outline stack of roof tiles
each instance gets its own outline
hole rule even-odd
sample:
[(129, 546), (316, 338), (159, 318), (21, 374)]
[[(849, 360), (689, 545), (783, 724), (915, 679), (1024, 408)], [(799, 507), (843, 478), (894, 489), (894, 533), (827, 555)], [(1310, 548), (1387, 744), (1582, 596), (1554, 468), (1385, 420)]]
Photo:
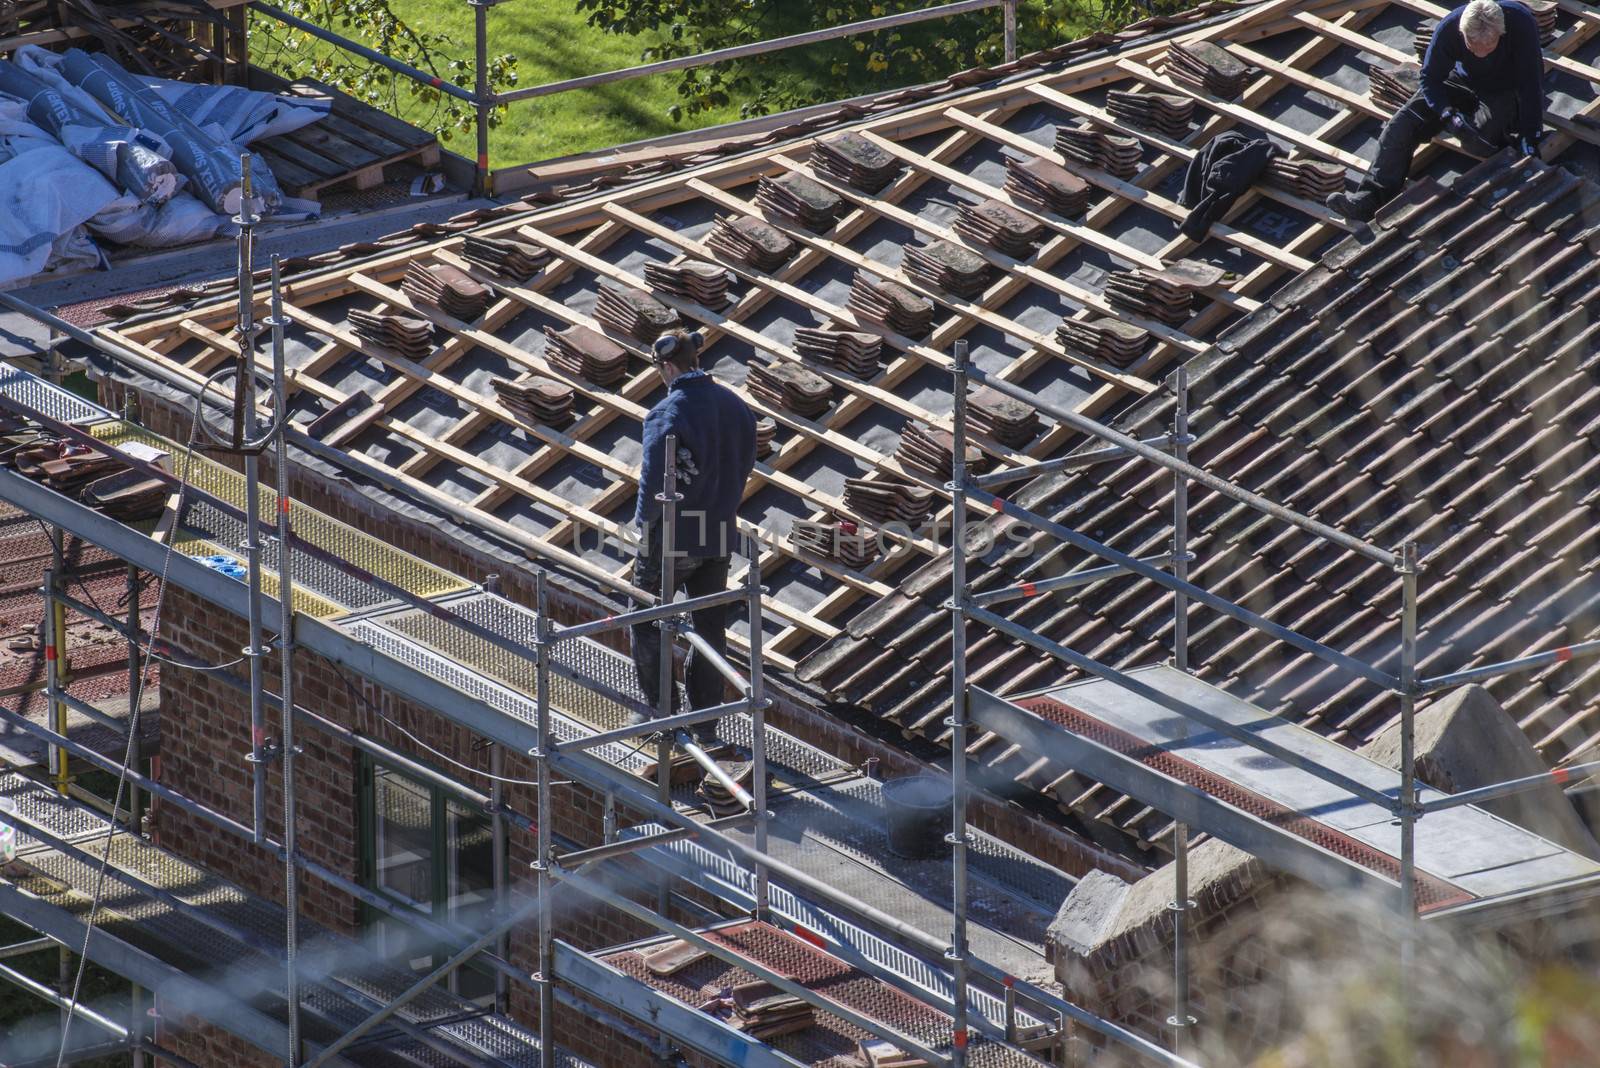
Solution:
[(819, 172), (830, 179), (870, 193), (877, 193), (892, 182), (903, 168), (901, 162), (891, 153), (854, 131), (845, 132), (816, 142), (812, 162)]
[(723, 308), (731, 301), (729, 292), (734, 276), (724, 267), (703, 261), (685, 260), (671, 264), (652, 261), (646, 263), (643, 270), (646, 280), (654, 289), (684, 297), (706, 308), (716, 310)]
[[(1600, 638), (1600, 594), (1592, 577), (1600, 548), (1600, 235), (1600, 185), (1504, 152), (1444, 187), (1428, 177), (1415, 181), (1358, 237), (1349, 237), (1190, 363), (1194, 463), (1229, 481), (1384, 548), (1419, 542), (1423, 677)], [(1301, 532), (1219, 494), (1196, 489), (1191, 496), (1192, 581), (1390, 674), (1398, 669), (1401, 632), (1393, 569)], [(800, 664), (799, 679), (890, 724), (937, 726), (950, 692), (949, 563), (932, 562), (852, 621), (848, 632)], [(1353, 746), (1372, 738), (1399, 714), (1391, 691), (1216, 613), (1191, 616), (1190, 664), (1202, 680)], [(1040, 479), (1018, 493), (1030, 508), (1133, 555), (1163, 551), (1172, 539), (1172, 474), (1131, 458)], [(1023, 625), (1117, 668), (1156, 663), (1171, 655), (1173, 600), (1154, 583), (1116, 578), (1063, 592), (1049, 604), (1018, 602), (1001, 610)], [(1600, 742), (1600, 662), (1577, 659), (1483, 682), (1552, 763)], [(1146, 844), (1163, 832), (1167, 818), (1029, 754), (979, 742), (973, 748), (997, 776), (1013, 777)], [(1071, 681), (1081, 673), (978, 629), (970, 647), (968, 682), (1011, 693)], [(1001, 555), (968, 552), (969, 575), (979, 592), (1104, 562), (1042, 535)], [(1135, 438), (1163, 433), (1173, 424), (1173, 395), (1165, 390), (1145, 398), (1118, 421)]]
[(525, 423), (539, 423), (555, 427), (564, 427), (573, 421), (574, 391), (570, 385), (546, 377), (527, 375), (513, 381), (497, 378), (492, 379), (492, 384), (502, 404), (514, 413)]
[[(910, 422), (903, 428), (895, 455), (903, 466), (927, 476), (930, 480), (942, 484), (951, 480), (953, 471), (954, 440), (950, 432), (918, 422)], [(976, 467), (982, 460), (982, 454), (976, 447), (968, 445), (966, 457), (969, 467)]]
[(1172, 139), (1181, 139), (1188, 134), (1194, 110), (1194, 99), (1180, 95), (1164, 93), (1113, 90), (1108, 93), (1106, 109), (1113, 117), (1130, 125), (1154, 131)]
[(974, 429), (1011, 448), (1021, 448), (1033, 440), (1039, 432), (1042, 423), (1036, 410), (1029, 405), (989, 387), (982, 387), (970, 395), (968, 402), (969, 419)]
[(876, 334), (832, 328), (800, 328), (795, 331), (795, 351), (804, 357), (816, 360), (861, 379), (871, 378), (878, 372), (882, 347), (882, 337)]
[(892, 522), (913, 526), (924, 521), (931, 512), (936, 501), (933, 489), (889, 481), (854, 478), (845, 480), (844, 503), (849, 511), (880, 526)]
[(946, 240), (935, 240), (927, 244), (906, 245), (902, 268), (909, 277), (922, 285), (943, 290), (971, 300), (982, 295), (992, 275), (989, 263), (976, 252)]
[(1105, 291), (1108, 301), (1119, 311), (1157, 320), (1172, 326), (1180, 326), (1192, 318), (1194, 298), (1197, 292), (1220, 283), (1223, 272), (1221, 267), (1195, 260), (1181, 259), (1158, 271), (1140, 268), (1129, 271), (1112, 272), (1107, 278)]
[(623, 347), (601, 333), (583, 325), (574, 325), (558, 331), (548, 324), (543, 330), (547, 339), (546, 356), (552, 365), (571, 375), (580, 377), (602, 386), (612, 386), (626, 378), (628, 367), (628, 352)]
[(494, 238), (468, 234), (463, 240), (462, 257), (477, 267), (520, 283), (525, 282), (552, 259), (551, 251), (529, 241), (510, 238)]
[(1044, 223), (1007, 203), (993, 199), (987, 199), (975, 204), (963, 204), (953, 229), (966, 238), (985, 245), (1015, 259), (1025, 259), (1032, 254), (1033, 247), (1043, 239), (1046, 229)]
[(1069, 217), (1080, 215), (1086, 210), (1093, 194), (1092, 187), (1080, 176), (1046, 159), (1035, 157), (1024, 159), (1007, 155), (1006, 159), (1007, 175), (1005, 190), (1010, 195), (1056, 214)]
[(1286, 159), (1279, 157), (1268, 162), (1266, 173), (1267, 181), (1272, 185), (1320, 203), (1332, 194), (1344, 190), (1346, 179), (1346, 168), (1341, 164), (1308, 158)]
[(12, 452), (9, 462), (18, 473), (69, 496), (76, 496), (86, 487), (97, 480), (129, 470), (125, 462), (107, 454), (57, 442), (50, 441)]
[[(733, 816), (745, 811), (745, 805), (715, 777), (707, 774), (696, 789), (696, 796), (700, 798), (715, 817)], [(748, 792), (753, 778), (753, 762), (748, 760), (720, 759), (715, 761), (729, 777)]]
[(853, 569), (864, 568), (879, 557), (877, 532), (862, 528), (852, 521), (841, 519), (824, 520), (796, 520), (790, 530), (789, 540), (796, 549), (826, 559), (836, 560)]
[(752, 361), (748, 368), (746, 387), (750, 394), (772, 406), (787, 409), (809, 419), (814, 419), (823, 414), (830, 406), (833, 398), (833, 386), (828, 380), (798, 364), (786, 360), (771, 361)]
[(771, 454), (774, 449), (776, 432), (776, 421), (768, 416), (758, 416), (756, 420), (756, 458), (763, 458)]
[(855, 273), (847, 304), (850, 310), (907, 337), (921, 338), (931, 330), (935, 308), (932, 302), (900, 284), (884, 279), (876, 278), (859, 269)]
[(1374, 103), (1391, 114), (1399, 110), (1420, 88), (1421, 67), (1417, 64), (1408, 62), (1391, 63), (1380, 62), (1372, 65), (1369, 74), (1369, 94)]
[(350, 312), (348, 318), (354, 333), (364, 341), (383, 346), (414, 360), (423, 359), (433, 351), (433, 324), (427, 320), (395, 314), (384, 314), (355, 309)]
[(1148, 348), (1150, 339), (1149, 330), (1112, 318), (1079, 319), (1067, 318), (1057, 327), (1057, 340), (1066, 348), (1089, 358), (1123, 367), (1132, 365)]
[(413, 262), (408, 265), (402, 286), (404, 291), (413, 301), (436, 308), (459, 320), (471, 322), (480, 317), (487, 308), (490, 298), (490, 289), (455, 267), (442, 264), (426, 266)]
[(1227, 51), (1224, 43), (1204, 40), (1176, 42), (1166, 52), (1166, 73), (1172, 80), (1197, 91), (1226, 100), (1232, 100), (1241, 95), (1248, 82), (1251, 68)]
[(757, 205), (763, 209), (813, 232), (822, 232), (831, 228), (844, 209), (844, 201), (840, 195), (805, 176), (795, 172), (788, 172), (776, 179), (763, 176), (758, 183)]
[(794, 239), (766, 221), (752, 216), (724, 216), (718, 215), (706, 244), (714, 251), (728, 258), (769, 272), (777, 270), (794, 257), (800, 246)]
[(1125, 180), (1136, 176), (1142, 155), (1141, 145), (1136, 138), (1113, 134), (1086, 123), (1060, 125), (1057, 129), (1055, 149), (1068, 159), (1106, 172), (1114, 177)]
[(131, 468), (93, 479), (82, 488), (79, 498), (84, 504), (124, 523), (133, 523), (158, 517), (164, 512), (172, 490), (166, 481)]
[(648, 292), (603, 281), (599, 284), (599, 292), (594, 317), (605, 326), (647, 344), (653, 343), (662, 333), (682, 325), (679, 315)]

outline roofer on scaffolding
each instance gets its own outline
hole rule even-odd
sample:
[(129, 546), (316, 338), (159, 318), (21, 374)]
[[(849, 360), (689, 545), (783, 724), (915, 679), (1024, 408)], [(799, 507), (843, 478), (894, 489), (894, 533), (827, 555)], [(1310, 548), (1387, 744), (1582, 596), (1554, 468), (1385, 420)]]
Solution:
[(1367, 222), (1403, 188), (1416, 147), (1444, 129), (1454, 133), (1470, 151), (1487, 156), (1508, 145), (1529, 157), (1537, 154), (1543, 123), (1544, 100), (1542, 52), (1538, 27), (1531, 10), (1515, 0), (1474, 0), (1445, 14), (1434, 31), (1422, 65), (1420, 91), (1386, 122), (1379, 136), (1376, 160), (1353, 194), (1335, 193), (1326, 200), (1329, 208), (1354, 221)]
[[(643, 456), (635, 516), (642, 540), (632, 573), (635, 586), (662, 596), (662, 504), (657, 498), (664, 488), (666, 438), (676, 437), (676, 490), (680, 496), (671, 541), (673, 588), (665, 598), (682, 588), (690, 598), (720, 593), (727, 589), (731, 551), (737, 540), (736, 514), (755, 460), (755, 419), (746, 402), (700, 367), (701, 334), (676, 328), (662, 335), (652, 346), (652, 359), (668, 394), (647, 413), (643, 428)], [(641, 688), (651, 708), (660, 708), (661, 631), (653, 621), (631, 627), (632, 652)], [(692, 710), (723, 704), (724, 676), (691, 646), (686, 671), (686, 688)], [(692, 612), (693, 630), (721, 655), (726, 651), (727, 603)], [(708, 742), (714, 735), (714, 723), (702, 723), (690, 730), (697, 739)], [(673, 686), (671, 714), (681, 712)]]

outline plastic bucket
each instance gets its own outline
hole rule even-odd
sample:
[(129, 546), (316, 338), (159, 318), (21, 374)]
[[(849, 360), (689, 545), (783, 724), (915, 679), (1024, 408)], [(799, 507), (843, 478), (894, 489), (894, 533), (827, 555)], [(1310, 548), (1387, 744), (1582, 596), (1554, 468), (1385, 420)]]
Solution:
[(885, 781), (882, 790), (887, 822), (888, 847), (893, 854), (910, 859), (932, 859), (947, 856), (951, 848), (944, 838), (951, 825), (952, 786), (948, 779), (930, 775), (919, 775)]

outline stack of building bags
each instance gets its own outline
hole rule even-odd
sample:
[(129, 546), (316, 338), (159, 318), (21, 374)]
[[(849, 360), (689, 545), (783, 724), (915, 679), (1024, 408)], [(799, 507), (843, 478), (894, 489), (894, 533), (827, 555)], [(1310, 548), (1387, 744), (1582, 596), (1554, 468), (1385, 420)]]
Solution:
[[(326, 116), (330, 101), (274, 96), (231, 86), (196, 85), (132, 76), (107, 57), (75, 49), (59, 54), (26, 45), (0, 64), (0, 195), (11, 208), (0, 214), (0, 284), (43, 271), (100, 266), (105, 258), (96, 241), (161, 248), (211, 238), (238, 212), (242, 190), (241, 145), (292, 130)], [(252, 156), (252, 183), (261, 215), (314, 215), (317, 205), (283, 199), (266, 163)], [(204, 129), (189, 117), (203, 115)]]

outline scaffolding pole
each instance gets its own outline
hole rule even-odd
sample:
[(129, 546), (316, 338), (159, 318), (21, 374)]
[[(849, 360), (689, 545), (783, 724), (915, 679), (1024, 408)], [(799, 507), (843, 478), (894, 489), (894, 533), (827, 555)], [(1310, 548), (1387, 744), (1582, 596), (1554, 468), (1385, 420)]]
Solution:
[(550, 807), (552, 739), (550, 712), (549, 673), (551, 646), (547, 576), (542, 568), (535, 572), (535, 618), (537, 750), (534, 754), (537, 783), (536, 823), (537, 854), (534, 865), (539, 912), (538, 955), (539, 1032), (541, 1063), (554, 1047), (553, 970), (553, 918), (551, 898), (551, 844)]
[(231, 448), (242, 453), (246, 488), (244, 540), (239, 547), (245, 556), (249, 596), (247, 608), (247, 645), (242, 651), (249, 664), (251, 749), (245, 758), (252, 768), (252, 823), (257, 844), (266, 839), (266, 766), (271, 754), (261, 695), (264, 690), (265, 648), (261, 603), (262, 580), (259, 452), (245, 447), (254, 440), (257, 421), (256, 370), (256, 329), (254, 318), (253, 263), (253, 226), (261, 220), (254, 210), (248, 156), (242, 156), (243, 184), (239, 213), (233, 220), (239, 227), (237, 242), (238, 361), (236, 365)]
[[(656, 498), (662, 507), (658, 546), (660, 554), (658, 608), (665, 608), (673, 600), (675, 575), (675, 525), (680, 494), (676, 487), (676, 434), (665, 437), (663, 452), (663, 490)], [(671, 616), (664, 615), (653, 623), (658, 629), (658, 649), (656, 714), (658, 719), (669, 719), (673, 714), (674, 678), (673, 669), (675, 621)], [(663, 728), (657, 742), (657, 798), (664, 805), (671, 806), (671, 773), (673, 738), (671, 731)], [(657, 885), (657, 909), (665, 913), (668, 904), (669, 886), (668, 877), (663, 873)], [(649, 529), (642, 532), (646, 540), (644, 551), (649, 552)]]
[(965, 458), (967, 439), (969, 350), (965, 339), (955, 341), (953, 349), (953, 412), (952, 480), (947, 486), (952, 498), (951, 527), (952, 595), (949, 607), (952, 629), (951, 787), (951, 831), (947, 838), (952, 856), (952, 943), (947, 953), (953, 979), (952, 1064), (959, 1068), (966, 1064), (968, 1001), (967, 863), (966, 788), (966, 752), (968, 717), (966, 678), (966, 630), (967, 590), (965, 543), (967, 513), (964, 487), (967, 477)]
[[(288, 445), (283, 433), (277, 432), (275, 458), (278, 566), (279, 629), (277, 640), (280, 669), (281, 758), (285, 897), (285, 947), (288, 1057), (291, 1067), (301, 1058), (299, 977), (296, 966), (298, 950), (298, 834), (295, 765), (298, 749), (295, 741), (294, 690), (294, 622), (293, 551)], [(283, 315), (279, 256), (271, 257), (271, 319), (274, 419), (280, 431), (286, 420), (287, 402), (285, 354), (285, 319)], [(258, 486), (251, 484), (246, 489), (253, 501), (258, 495)]]
[[(761, 568), (759, 542), (752, 536), (746, 536), (747, 565), (745, 591), (749, 621), (749, 680), (745, 692), (751, 718), (752, 742), (752, 785), (755, 820), (755, 846), (758, 854), (765, 855), (768, 850), (769, 816), (767, 799), (766, 700), (763, 660), (763, 628)], [(766, 864), (758, 862), (755, 867), (755, 917), (765, 922), (770, 920), (769, 879)]]
[[(1188, 872), (1189, 828), (1181, 819), (1173, 827), (1175, 894), (1169, 906), (1173, 913), (1173, 952), (1174, 1010), (1168, 1021), (1174, 1032), (1176, 1049), (1183, 1050), (1192, 1046), (1192, 1036), (1187, 1032), (1197, 1021), (1190, 1011), (1190, 983), (1189, 950), (1192, 937)], [(1179, 463), (1173, 469), (1173, 523), (1172, 573), (1177, 580), (1187, 583), (1189, 578), (1188, 526), (1188, 480), (1183, 470), (1188, 463), (1189, 432), (1188, 427), (1189, 386), (1187, 368), (1180, 364), (1176, 372), (1176, 401), (1172, 437), (1173, 456)], [(1178, 671), (1189, 672), (1188, 627), (1188, 598), (1181, 589), (1174, 589), (1173, 665)], [(1187, 719), (1181, 719), (1179, 739), (1187, 739)]]

